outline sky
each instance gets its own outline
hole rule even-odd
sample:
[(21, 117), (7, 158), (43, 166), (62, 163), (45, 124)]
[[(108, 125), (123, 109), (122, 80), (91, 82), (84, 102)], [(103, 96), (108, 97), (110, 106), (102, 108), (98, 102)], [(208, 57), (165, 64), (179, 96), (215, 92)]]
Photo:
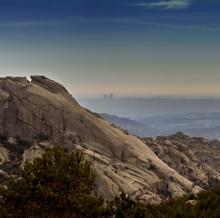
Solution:
[(74, 96), (94, 95), (112, 92), (116, 95), (155, 95), (220, 96), (220, 0), (214, 0), (76, 0), (0, 0), (0, 76), (17, 76), (44, 75), (65, 85)]

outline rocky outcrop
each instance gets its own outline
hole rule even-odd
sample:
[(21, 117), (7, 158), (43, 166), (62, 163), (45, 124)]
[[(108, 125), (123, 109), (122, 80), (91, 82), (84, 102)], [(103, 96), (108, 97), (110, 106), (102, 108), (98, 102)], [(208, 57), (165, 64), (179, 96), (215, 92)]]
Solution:
[(65, 88), (65, 87), (58, 83), (47, 78), (43, 76), (31, 76), (31, 83), (39, 86), (49, 91), (50, 92), (57, 94), (58, 93), (68, 96), (70, 96), (70, 95), (66, 89)]
[[(195, 184), (203, 188), (218, 186), (220, 185), (220, 173), (219, 169), (215, 166), (217, 163), (212, 161), (214, 156), (217, 158), (217, 155), (212, 155), (207, 156), (207, 153), (211, 153), (211, 150), (213, 150), (211, 141), (206, 140), (201, 138), (191, 138), (181, 133), (176, 134), (171, 136), (165, 137), (158, 137), (155, 139), (149, 138), (145, 138), (144, 141), (155, 153), (158, 157), (166, 163), (172, 168), (176, 170), (177, 172), (191, 181)], [(206, 158), (210, 161), (204, 161), (204, 155)]]
[[(41, 155), (45, 148), (57, 144), (63, 145), (69, 152), (75, 149), (83, 151), (96, 172), (96, 190), (98, 194), (102, 195), (107, 199), (111, 199), (123, 191), (129, 194), (134, 198), (146, 202), (157, 202), (165, 198), (173, 197), (182, 195), (186, 193), (197, 192), (202, 189), (203, 184), (192, 180), (188, 174), (184, 173), (170, 161), (163, 158), (156, 152), (155, 146), (163, 150), (159, 143), (149, 142), (144, 141), (136, 137), (126, 134), (121, 130), (111, 125), (99, 116), (83, 108), (77, 103), (63, 86), (43, 76), (32, 76), (30, 82), (25, 78), (14, 78), (12, 77), (0, 78), (0, 135), (4, 136), (0, 143), (0, 147), (8, 151), (3, 150), (7, 157), (4, 165), (1, 169), (9, 174), (15, 174), (15, 169), (22, 165), (24, 160), (31, 160), (36, 156)], [(170, 152), (172, 153), (173, 162), (178, 162), (178, 156), (177, 149), (173, 148)], [(203, 174), (197, 179), (202, 180), (208, 176), (201, 170), (195, 173), (194, 177), (196, 177), (196, 173)], [(187, 161), (193, 163), (197, 161), (196, 157), (190, 153), (191, 157)], [(184, 152), (180, 153), (183, 157)], [(169, 142), (165, 145), (168, 146)]]

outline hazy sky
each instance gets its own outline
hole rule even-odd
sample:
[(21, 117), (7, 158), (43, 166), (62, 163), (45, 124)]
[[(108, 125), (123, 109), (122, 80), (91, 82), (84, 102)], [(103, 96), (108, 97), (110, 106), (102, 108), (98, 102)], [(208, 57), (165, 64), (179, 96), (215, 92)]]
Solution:
[(185, 95), (220, 95), (220, 0), (214, 0), (76, 0), (0, 0), (0, 75), (20, 75), (43, 74), (66, 85), (74, 95), (87, 94), (98, 94), (106, 92), (111, 92), (121, 94), (155, 95), (162, 94)]

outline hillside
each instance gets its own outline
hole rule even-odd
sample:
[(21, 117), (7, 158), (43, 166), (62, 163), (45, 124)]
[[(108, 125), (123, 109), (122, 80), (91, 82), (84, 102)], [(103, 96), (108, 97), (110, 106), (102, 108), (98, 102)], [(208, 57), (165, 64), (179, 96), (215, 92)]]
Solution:
[[(68, 151), (78, 149), (84, 152), (96, 172), (96, 190), (99, 195), (103, 195), (105, 199), (111, 199), (123, 192), (128, 193), (132, 198), (146, 202), (158, 202), (165, 198), (180, 196), (187, 193), (196, 193), (204, 187), (208, 187), (219, 184), (220, 180), (218, 168), (211, 163), (202, 163), (202, 155), (194, 149), (189, 148), (180, 137), (177, 142), (173, 143), (166, 140), (141, 139), (135, 136), (128, 135), (118, 128), (113, 126), (98, 115), (80, 106), (77, 101), (73, 98), (63, 86), (43, 76), (32, 76), (30, 82), (25, 78), (13, 77), (0, 78), (0, 132), (1, 136), (0, 147), (1, 162), (0, 166), (2, 178), (18, 173), (19, 168), (25, 160), (31, 160), (35, 157), (41, 155), (45, 147), (49, 147), (55, 144), (60, 144)], [(167, 159), (162, 153), (168, 154)], [(176, 147), (180, 145), (182, 151)]]

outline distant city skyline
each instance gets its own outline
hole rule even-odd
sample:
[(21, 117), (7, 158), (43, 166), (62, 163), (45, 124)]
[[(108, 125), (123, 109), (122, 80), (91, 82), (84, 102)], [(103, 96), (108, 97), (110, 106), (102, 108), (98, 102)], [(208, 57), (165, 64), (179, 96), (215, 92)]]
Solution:
[(117, 95), (157, 95), (220, 96), (220, 2), (216, 0), (110, 0), (22, 0), (0, 0), (0, 76), (29, 76), (35, 74), (47, 76), (65, 85), (74, 96), (89, 95), (100, 95), (111, 92)]

